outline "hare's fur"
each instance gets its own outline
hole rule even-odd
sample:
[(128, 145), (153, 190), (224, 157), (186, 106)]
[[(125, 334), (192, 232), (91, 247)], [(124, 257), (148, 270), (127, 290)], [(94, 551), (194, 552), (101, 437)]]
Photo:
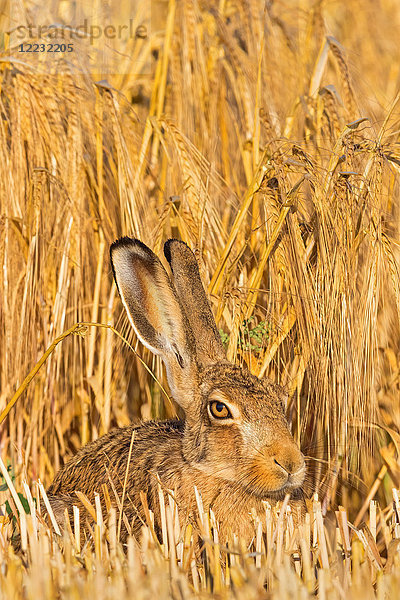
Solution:
[[(249, 515), (254, 509), (260, 516), (264, 515), (263, 499), (274, 502), (290, 492), (295, 505), (302, 511), (303, 505), (301, 489), (305, 473), (304, 459), (289, 431), (283, 409), (285, 398), (282, 388), (265, 379), (261, 380), (225, 359), (222, 344), (200, 279), (197, 262), (192, 252), (184, 243), (174, 240), (167, 241), (164, 252), (173, 273), (170, 278), (157, 257), (141, 241), (124, 238), (111, 246), (111, 256), (116, 283), (131, 323), (142, 342), (163, 359), (173, 397), (185, 412), (186, 419), (147, 423), (114, 430), (81, 449), (57, 474), (48, 491), (49, 498), (57, 519), (62, 524), (64, 509), (78, 503), (75, 491), (82, 491), (92, 502), (97, 491), (103, 500), (103, 484), (108, 488), (111, 501), (116, 507), (121, 497), (127, 468), (128, 474), (123, 510), (133, 533), (138, 534), (144, 519), (142, 490), (146, 495), (149, 508), (154, 512), (156, 530), (160, 525), (158, 485), (173, 491), (181, 520), (188, 519), (196, 512), (195, 485), (201, 494), (205, 510), (211, 507), (221, 526), (221, 536), (232, 531), (249, 539), (253, 536), (254, 528)], [(226, 408), (229, 413), (227, 418), (216, 418), (210, 406), (215, 403)], [(121, 534), (122, 539), (126, 538), (128, 531), (124, 524)], [(132, 442), (131, 459), (128, 466), (128, 456)]]

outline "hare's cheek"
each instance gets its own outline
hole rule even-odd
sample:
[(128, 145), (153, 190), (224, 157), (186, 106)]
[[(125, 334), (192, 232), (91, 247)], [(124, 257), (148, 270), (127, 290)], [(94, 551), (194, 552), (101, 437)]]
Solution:
[(232, 449), (237, 446), (236, 438), (237, 436), (236, 432), (232, 431), (232, 428), (227, 426), (214, 426), (210, 432), (209, 437), (209, 441), (210, 447), (213, 445), (214, 451), (218, 449), (219, 453), (223, 455), (227, 454), (231, 455)]
[(207, 457), (210, 462), (217, 461), (226, 464), (226, 469), (231, 468), (238, 470), (242, 464), (243, 450), (243, 444), (241, 435), (237, 428), (237, 427), (231, 425), (226, 427), (220, 426), (214, 427), (209, 433), (207, 445), (208, 447)]
[(238, 426), (241, 438), (242, 454), (246, 457), (251, 457), (256, 455), (273, 442), (274, 434), (272, 427), (266, 426), (262, 423), (255, 423), (244, 421)]
[(239, 428), (234, 425), (226, 427), (221, 441), (224, 449), (224, 453), (232, 462), (236, 459), (240, 459), (241, 456), (243, 456), (243, 439)]

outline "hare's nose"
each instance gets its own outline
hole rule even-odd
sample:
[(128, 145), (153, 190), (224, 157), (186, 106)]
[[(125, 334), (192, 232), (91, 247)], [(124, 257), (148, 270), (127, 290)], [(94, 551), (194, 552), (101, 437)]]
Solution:
[(275, 457), (274, 459), (274, 463), (284, 471), (290, 474), (293, 467), (292, 465), (293, 463), (291, 462), (285, 466), (279, 462)]
[(278, 466), (290, 476), (291, 475), (298, 472), (303, 467), (304, 463), (304, 459), (301, 453), (297, 449), (296, 455), (290, 453), (283, 455), (274, 457), (274, 463)]

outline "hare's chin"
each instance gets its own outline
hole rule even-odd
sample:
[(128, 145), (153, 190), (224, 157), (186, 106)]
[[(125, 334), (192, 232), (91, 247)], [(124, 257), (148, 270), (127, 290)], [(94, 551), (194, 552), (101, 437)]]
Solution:
[(304, 481), (305, 475), (305, 469), (301, 468), (298, 472), (290, 475), (284, 480), (273, 477), (267, 479), (262, 471), (258, 476), (248, 483), (243, 483), (248, 492), (254, 495), (265, 498), (270, 497), (270, 498), (281, 499), (289, 492), (293, 498), (297, 494), (301, 494), (301, 487)]
[(301, 485), (294, 485), (288, 481), (280, 487), (272, 489), (268, 489), (264, 486), (255, 484), (249, 485), (244, 485), (244, 489), (251, 495), (266, 500), (270, 499), (275, 500), (283, 500), (288, 492), (290, 495), (292, 500), (302, 497), (302, 490)]

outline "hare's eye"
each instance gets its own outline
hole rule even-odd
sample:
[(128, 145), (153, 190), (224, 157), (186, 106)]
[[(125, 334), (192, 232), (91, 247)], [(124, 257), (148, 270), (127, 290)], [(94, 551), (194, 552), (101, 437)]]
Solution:
[(225, 419), (232, 418), (232, 415), (230, 411), (227, 406), (223, 403), (218, 401), (212, 401), (209, 405), (209, 409), (211, 414), (214, 418), (221, 419)]

